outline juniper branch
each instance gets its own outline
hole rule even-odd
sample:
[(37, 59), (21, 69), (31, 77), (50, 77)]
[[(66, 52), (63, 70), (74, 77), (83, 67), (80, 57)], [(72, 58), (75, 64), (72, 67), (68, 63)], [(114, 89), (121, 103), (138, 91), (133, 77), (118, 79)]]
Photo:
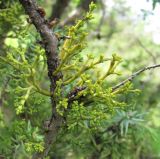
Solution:
[[(132, 82), (135, 77), (136, 77), (145, 71), (148, 70), (160, 67), (160, 64), (156, 64), (156, 65), (145, 67), (142, 69), (141, 69), (134, 73), (126, 79), (118, 84), (112, 87), (112, 92), (114, 92), (118, 89), (123, 86), (128, 82)], [(82, 88), (81, 86), (81, 90), (78, 86), (77, 89), (72, 90), (68, 95), (69, 102), (73, 102), (76, 98), (76, 97), (79, 93), (80, 92), (85, 90), (86, 88), (87, 90), (87, 86), (83, 86)]]

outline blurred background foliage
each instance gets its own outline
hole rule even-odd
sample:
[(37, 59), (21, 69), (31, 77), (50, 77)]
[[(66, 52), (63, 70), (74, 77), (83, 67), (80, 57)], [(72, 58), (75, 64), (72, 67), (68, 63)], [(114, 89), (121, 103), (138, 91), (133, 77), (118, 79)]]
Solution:
[[(112, 117), (105, 121), (103, 126), (95, 130), (90, 130), (84, 123), (75, 129), (71, 128), (61, 133), (50, 154), (51, 159), (106, 159), (160, 159), (160, 94), (159, 69), (146, 72), (133, 80), (133, 88), (141, 90), (140, 94), (126, 93), (123, 97), (119, 96), (120, 100), (125, 101), (127, 105), (124, 110), (117, 110)], [(122, 75), (119, 77), (111, 76), (105, 84), (106, 87), (111, 86), (124, 79), (129, 75), (143, 67), (159, 63), (160, 55), (159, 49), (160, 44), (154, 42), (152, 33), (146, 32), (145, 29), (148, 25), (146, 21), (149, 16), (154, 16), (154, 13), (142, 9), (142, 15), (136, 18), (132, 11), (132, 7), (127, 4), (127, 0), (94, 0), (98, 8), (94, 11), (94, 19), (85, 26), (88, 32), (87, 43), (87, 47), (84, 51), (84, 53), (92, 52), (94, 56), (104, 55), (109, 58), (113, 53), (119, 54), (124, 60), (118, 68)], [(10, 66), (0, 61), (0, 154), (0, 158), (14, 158), (16, 159), (31, 158), (31, 155), (34, 151), (43, 149), (43, 137), (40, 132), (39, 128), (44, 120), (50, 116), (50, 98), (34, 93), (25, 104), (27, 111), (17, 117), (14, 103), (17, 96), (22, 96), (22, 92), (17, 92), (13, 91), (20, 82), (23, 86), (23, 81), (15, 79), (14, 75), (18, 73)], [(39, 37), (33, 26), (27, 24), (26, 16), (24, 16), (23, 10), (17, 0), (0, 0), (0, 56), (6, 56), (11, 50), (15, 52), (13, 56), (19, 57), (17, 51), (21, 52), (24, 49), (22, 45), (27, 45), (27, 61), (33, 62), (35, 54), (40, 54), (41, 58), (44, 56), (44, 52), (34, 45)], [(59, 18), (59, 23), (53, 30), (58, 34), (65, 35), (64, 27), (74, 24), (75, 20), (81, 18), (84, 13), (88, 10), (88, 5), (92, 0), (38, 0), (39, 5), (44, 7), (47, 13), (49, 19)], [(48, 84), (47, 72), (43, 77), (40, 76), (36, 78), (42, 80), (41, 84), (42, 88), (48, 88)], [(154, 10), (159, 4), (159, 0), (148, 1)], [(42, 61), (39, 72), (46, 72), (46, 68), (45, 62)], [(100, 71), (105, 71), (103, 64)], [(23, 121), (27, 118), (27, 122)]]

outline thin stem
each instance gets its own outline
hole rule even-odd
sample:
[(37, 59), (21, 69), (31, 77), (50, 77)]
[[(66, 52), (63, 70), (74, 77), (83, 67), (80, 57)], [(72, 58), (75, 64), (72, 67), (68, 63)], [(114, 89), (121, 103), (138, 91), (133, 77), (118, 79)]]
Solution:
[(141, 69), (134, 73), (126, 79), (115, 86), (113, 87), (112, 88), (113, 93), (115, 91), (126, 84), (128, 82), (134, 81), (133, 80), (133, 79), (145, 71), (148, 70), (160, 67), (160, 64), (156, 64), (156, 65), (145, 67), (142, 69)]

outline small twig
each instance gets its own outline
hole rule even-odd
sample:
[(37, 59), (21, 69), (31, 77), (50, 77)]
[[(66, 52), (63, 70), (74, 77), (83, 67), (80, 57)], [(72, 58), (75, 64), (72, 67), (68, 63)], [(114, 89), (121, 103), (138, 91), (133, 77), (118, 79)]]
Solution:
[(68, 103), (70, 103), (75, 100), (75, 98), (78, 94), (80, 92), (86, 89), (88, 87), (84, 86), (80, 86), (82, 87), (74, 87), (76, 88), (72, 90), (68, 95)]
[(148, 70), (160, 67), (160, 64), (156, 64), (158, 65), (149, 66), (139, 70), (140, 71), (138, 71), (134, 73), (126, 79), (118, 84), (116, 86), (112, 87), (112, 90), (113, 92), (119, 88), (123, 86), (128, 82), (134, 81), (133, 80), (134, 78), (145, 71)]
[[(140, 74), (147, 70), (148, 70), (160, 67), (160, 64), (156, 64), (158, 65), (149, 66), (139, 70), (140, 71), (138, 71), (134, 73), (126, 79), (115, 86), (112, 87), (112, 92), (114, 92), (119, 88), (123, 86), (128, 82), (134, 81), (132, 80)], [(80, 92), (85, 90), (86, 89), (88, 88), (85, 86), (84, 86), (80, 88), (78, 87), (75, 88), (77, 89), (72, 90), (68, 95), (69, 102), (74, 102), (72, 101), (76, 100), (76, 97), (79, 93)]]

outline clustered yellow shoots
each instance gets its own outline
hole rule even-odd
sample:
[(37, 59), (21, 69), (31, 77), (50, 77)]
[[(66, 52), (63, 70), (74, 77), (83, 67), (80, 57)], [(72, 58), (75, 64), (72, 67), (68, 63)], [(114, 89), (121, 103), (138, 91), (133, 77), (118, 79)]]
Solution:
[[(65, 40), (63, 44), (60, 48), (60, 59), (61, 59), (59, 67), (53, 72), (53, 76), (59, 73), (60, 72), (62, 72), (63, 76), (63, 80), (62, 78), (58, 83), (57, 81), (57, 87), (56, 92), (54, 98), (57, 99), (57, 110), (61, 116), (62, 115), (63, 115), (68, 106), (68, 98), (63, 95), (63, 93), (62, 89), (65, 88), (70, 87), (70, 91), (77, 87), (81, 87), (86, 86), (85, 90), (81, 91), (76, 95), (75, 100), (78, 99), (77, 100), (82, 96), (87, 96), (87, 100), (91, 99), (100, 103), (106, 104), (107, 102), (108, 111), (113, 112), (115, 108), (124, 106), (124, 103), (119, 103), (114, 100), (114, 94), (113, 94), (111, 89), (107, 89), (107, 90), (103, 88), (103, 83), (107, 77), (114, 74), (119, 75), (119, 74), (116, 70), (118, 64), (122, 61), (121, 57), (120, 57), (115, 54), (112, 55), (112, 58), (107, 58), (101, 55), (98, 59), (93, 57), (92, 54), (85, 55), (81, 55), (83, 54), (83, 49), (85, 49), (86, 45), (86, 38), (87, 34), (84, 26), (85, 26), (87, 22), (93, 18), (93, 17), (92, 13), (95, 7), (95, 4), (91, 3), (89, 10), (86, 15), (81, 19), (83, 20), (78, 20), (75, 25), (70, 27), (68, 30), (68, 34), (67, 36), (71, 38)], [(109, 62), (109, 64), (108, 68), (106, 72), (95, 79), (91, 74), (90, 71), (96, 72), (95, 69), (98, 64)], [(98, 112), (101, 113), (103, 112)]]
[[(12, 74), (10, 75), (16, 79), (21, 79), (23, 82), (22, 86), (17, 88), (21, 95), (15, 102), (16, 112), (18, 114), (23, 113), (25, 109), (24, 105), (32, 93), (36, 92), (49, 97), (51, 96), (56, 99), (56, 103), (57, 111), (60, 115), (64, 115), (65, 110), (67, 110), (68, 106), (68, 101), (67, 92), (71, 91), (77, 87), (81, 87), (85, 86), (87, 88), (77, 93), (74, 100), (78, 100), (82, 96), (90, 101), (97, 102), (101, 105), (106, 105), (107, 109), (105, 108), (108, 112), (113, 112), (115, 108), (124, 106), (124, 103), (120, 103), (116, 101), (116, 93), (112, 92), (111, 88), (105, 89), (103, 87), (104, 82), (107, 77), (114, 74), (119, 75), (119, 74), (116, 70), (118, 64), (122, 61), (120, 57), (115, 54), (113, 54), (111, 58), (107, 58), (101, 55), (101, 56), (95, 59), (92, 54), (83, 55), (83, 50), (87, 47), (86, 43), (87, 29), (88, 28), (84, 26), (94, 17), (92, 13), (95, 8), (96, 7), (94, 3), (90, 3), (89, 10), (86, 14), (82, 19), (77, 21), (75, 25), (68, 28), (68, 39), (65, 39), (59, 51), (60, 64), (57, 68), (52, 74), (55, 75), (62, 71), (63, 78), (56, 82), (56, 88), (53, 94), (41, 87), (41, 73), (46, 73), (47, 71), (45, 66), (46, 60), (44, 49), (35, 45), (34, 49), (35, 55), (32, 62), (28, 60), (26, 54), (27, 50), (23, 47), (16, 48), (13, 54), (10, 50), (5, 57), (0, 56), (0, 61), (7, 63), (20, 73), (18, 74)], [(106, 66), (108, 68), (106, 72), (96, 77), (96, 72), (95, 68), (101, 63), (107, 63)], [(106, 111), (102, 110), (94, 110), (102, 116), (106, 116)], [(88, 102), (82, 101), (82, 107)], [(95, 76), (92, 76), (91, 70), (95, 73)], [(120, 89), (117, 95), (121, 93)], [(43, 72), (39, 73), (40, 69)], [(25, 29), (28, 30), (27, 26)]]

